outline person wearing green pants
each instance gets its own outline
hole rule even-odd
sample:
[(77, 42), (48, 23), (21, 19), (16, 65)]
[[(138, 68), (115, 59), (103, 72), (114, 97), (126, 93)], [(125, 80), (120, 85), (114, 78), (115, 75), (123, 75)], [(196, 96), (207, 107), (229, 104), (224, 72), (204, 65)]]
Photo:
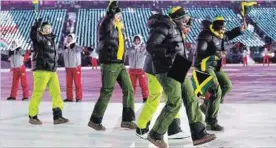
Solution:
[(221, 131), (225, 129), (218, 124), (217, 118), (220, 104), (223, 97), (230, 91), (232, 87), (231, 82), (228, 77), (225, 73), (221, 68), (221, 54), (224, 50), (224, 43), (235, 38), (236, 37), (242, 34), (242, 33), (246, 28), (246, 23), (240, 27), (235, 28), (230, 31), (225, 32), (226, 28), (225, 27), (225, 22), (223, 17), (217, 17), (210, 25), (208, 28), (201, 31), (198, 37), (196, 54), (195, 59), (195, 68), (200, 71), (205, 72), (214, 77), (212, 80), (214, 85), (211, 86), (208, 91), (211, 95), (208, 101), (206, 99), (201, 107), (202, 111), (204, 112), (206, 116), (205, 120), (207, 124), (207, 130)]
[(59, 82), (58, 77), (56, 72), (57, 66), (58, 55), (55, 42), (54, 41), (54, 36), (52, 33), (52, 29), (51, 25), (47, 22), (42, 23), (42, 19), (40, 17), (31, 28), (30, 38), (33, 43), (34, 52), (33, 61), (33, 79), (34, 83), (33, 90), (31, 98), (29, 105), (29, 124), (39, 125), (43, 123), (38, 119), (39, 105), (43, 96), (45, 89), (48, 87), (52, 100), (52, 104), (53, 116), (54, 124), (61, 124), (70, 121), (62, 116), (63, 102), (61, 95)]
[[(184, 39), (188, 32), (189, 28), (191, 24), (191, 18), (184, 10), (184, 9), (179, 6), (171, 9), (169, 13), (169, 16), (160, 14), (156, 14), (150, 17), (148, 21), (148, 25), (150, 30), (149, 38), (147, 44), (147, 50), (152, 58), (153, 73), (161, 85), (163, 89), (165, 94), (168, 98), (165, 106), (158, 117), (153, 127), (149, 133), (147, 139), (152, 143), (158, 147), (164, 148), (168, 147), (163, 138), (163, 135), (167, 132), (170, 125), (172, 123), (180, 109), (181, 105), (181, 99), (183, 95), (186, 99), (184, 103), (186, 107), (186, 111), (188, 116), (191, 128), (192, 133), (192, 137), (195, 145), (208, 142), (215, 139), (215, 135), (211, 134), (207, 134), (204, 125), (200, 116), (201, 112), (198, 107), (198, 103), (193, 91), (193, 88), (189, 79), (186, 77), (183, 83), (172, 76), (171, 71), (172, 68), (177, 59), (181, 61), (186, 58), (186, 54), (184, 46)], [(186, 74), (183, 70), (183, 76), (181, 73), (181, 77), (184, 78)], [(203, 128), (197, 128), (199, 124)], [(148, 101), (152, 98), (149, 97), (147, 101)], [(182, 65), (184, 70), (185, 65)], [(197, 131), (192, 131), (192, 130), (197, 129)], [(198, 114), (199, 116), (194, 116)]]
[(100, 92), (100, 96), (95, 105), (89, 122), (88, 126), (96, 130), (101, 131), (107, 130), (102, 124), (101, 125), (104, 114), (113, 92), (116, 80), (120, 86), (123, 90), (123, 110), (121, 126), (123, 128), (136, 129), (136, 125), (133, 121), (135, 120), (134, 103), (134, 93), (130, 78), (123, 63), (124, 55), (124, 46), (123, 25), (121, 21), (121, 10), (118, 6), (118, 3), (115, 1), (111, 1), (108, 6), (105, 18), (102, 21), (99, 28), (99, 45), (98, 49), (99, 55), (99, 60), (101, 64), (102, 80), (102, 87)]
[[(145, 74), (147, 74), (148, 83), (149, 95), (150, 99), (146, 101), (141, 112), (137, 121), (136, 135), (142, 138), (142, 139), (146, 139), (149, 129), (150, 121), (152, 120), (153, 116), (157, 109), (160, 103), (162, 97), (163, 91), (163, 89), (156, 77), (152, 74), (151, 70), (146, 72), (149, 72)], [(183, 132), (181, 128), (180, 117), (180, 110), (175, 117), (175, 118), (168, 128), (168, 138), (171, 139), (181, 139), (189, 137), (189, 135)], [(148, 54), (146, 61), (147, 62), (152, 60)], [(167, 97), (168, 96), (164, 95), (164, 101), (167, 102)], [(148, 68), (150, 67), (146, 66), (145, 70), (150, 69)]]

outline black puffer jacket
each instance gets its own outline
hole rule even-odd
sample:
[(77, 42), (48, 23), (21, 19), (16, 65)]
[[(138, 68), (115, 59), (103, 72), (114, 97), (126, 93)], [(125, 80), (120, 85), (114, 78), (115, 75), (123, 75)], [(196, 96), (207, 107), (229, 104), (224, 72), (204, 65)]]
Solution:
[[(177, 28), (176, 24), (171, 20), (169, 16), (164, 15), (160, 14), (156, 14), (152, 16), (151, 16), (148, 21), (148, 26), (150, 29), (149, 38), (147, 42), (147, 48), (148, 53), (152, 56), (153, 68), (154, 73), (165, 73), (169, 71), (174, 61), (175, 57), (176, 54), (180, 54), (186, 58), (186, 53), (184, 47), (184, 40), (183, 40), (181, 31)], [(149, 62), (145, 63), (146, 64)]]
[[(98, 32), (98, 44), (97, 51), (99, 55), (99, 62), (102, 63), (106, 64), (113, 63), (123, 63), (123, 60), (121, 60), (117, 59), (117, 53), (119, 44), (119, 40), (117, 28), (113, 24), (113, 18), (107, 15), (106, 15), (104, 19), (102, 21), (99, 27)], [(124, 58), (125, 57), (121, 58), (124, 59)]]
[[(242, 34), (239, 27), (237, 27), (230, 31), (228, 31), (224, 34), (224, 38), (222, 39), (214, 35), (210, 29), (205, 29), (202, 31), (200, 33), (198, 37), (196, 53), (195, 58), (195, 67), (199, 67), (200, 65), (200, 64), (204, 58), (215, 55), (218, 55), (220, 51), (224, 51), (224, 42), (226, 42), (233, 39), (238, 36)], [(217, 64), (214, 60), (214, 65), (212, 66), (216, 67), (217, 65), (215, 64)]]
[(33, 66), (33, 71), (40, 70), (42, 70), (54, 72), (56, 71), (58, 65), (57, 63), (58, 59), (58, 55), (55, 42), (54, 41), (55, 36), (53, 34), (47, 35), (42, 35), (41, 32), (38, 31), (39, 25), (40, 24), (35, 24), (31, 29), (30, 37), (33, 43), (33, 53), (34, 51), (33, 58), (33, 62), (34, 68)]

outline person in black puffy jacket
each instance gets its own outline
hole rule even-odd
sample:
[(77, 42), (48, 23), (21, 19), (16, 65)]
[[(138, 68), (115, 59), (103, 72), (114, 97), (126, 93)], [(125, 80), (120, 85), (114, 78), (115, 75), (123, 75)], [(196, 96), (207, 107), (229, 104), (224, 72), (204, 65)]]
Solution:
[(34, 83), (33, 91), (30, 102), (29, 107), (29, 119), (30, 117), (29, 123), (38, 125), (43, 123), (38, 119), (39, 105), (44, 93), (46, 86), (49, 90), (51, 98), (52, 96), (52, 100), (53, 106), (52, 104), (53, 116), (54, 124), (61, 124), (70, 121), (62, 116), (63, 102), (61, 95), (59, 82), (57, 72), (56, 74), (58, 56), (55, 42), (54, 41), (54, 37), (55, 37), (52, 33), (52, 29), (51, 25), (47, 22), (42, 22), (41, 18), (35, 22), (31, 29), (30, 37), (33, 44), (34, 51), (33, 56), (33, 77)]
[(211, 95), (208, 100), (205, 100), (203, 104), (200, 106), (201, 110), (206, 114), (205, 122), (206, 121), (208, 130), (221, 131), (225, 129), (218, 124), (217, 118), (220, 104), (227, 93), (229, 93), (232, 87), (231, 81), (221, 67), (221, 63), (222, 55), (224, 51), (224, 43), (233, 39), (238, 36), (242, 34), (242, 33), (246, 28), (246, 23), (240, 27), (235, 28), (226, 32), (225, 21), (223, 17), (219, 16), (210, 24), (208, 28), (201, 31), (199, 35), (197, 40), (197, 44), (195, 60), (195, 68), (200, 71), (207, 73), (212, 76), (215, 76), (212, 80), (214, 85), (208, 89)]
[[(148, 26), (150, 29), (149, 38), (147, 42), (147, 50), (149, 54), (146, 59), (144, 68), (148, 75), (151, 81), (149, 81), (149, 89), (150, 95), (142, 111), (138, 121), (138, 127), (136, 134), (141, 137), (148, 132), (147, 126), (143, 126), (139, 122), (142, 118), (146, 117), (146, 115), (151, 116), (152, 113), (146, 110), (155, 110), (154, 108), (158, 107), (158, 101), (154, 101), (161, 98), (162, 88), (167, 97), (166, 105), (165, 106), (157, 119), (153, 128), (149, 133), (147, 139), (155, 145), (159, 147), (168, 147), (163, 138), (164, 133), (168, 131), (169, 136), (185, 138), (180, 126), (180, 120), (177, 116), (181, 106), (181, 97), (184, 103), (189, 122), (193, 144), (197, 145), (212, 141), (217, 137), (213, 134), (208, 134), (203, 123), (203, 118), (199, 107), (198, 99), (195, 94), (190, 79), (186, 75), (191, 65), (190, 60), (188, 63), (184, 42), (191, 26), (192, 18), (184, 9), (178, 6), (171, 9), (169, 13), (169, 16), (160, 14), (156, 14), (150, 17), (148, 21)], [(150, 94), (153, 90), (156, 94)], [(151, 119), (147, 117), (147, 121)]]
[(123, 109), (121, 127), (123, 128), (136, 129), (136, 124), (132, 121), (135, 121), (134, 102), (134, 93), (131, 81), (128, 73), (123, 63), (124, 59), (124, 50), (125, 50), (123, 29), (123, 25), (121, 21), (121, 10), (118, 5), (118, 2), (114, 1), (111, 1), (108, 6), (105, 18), (101, 21), (98, 27), (99, 33), (98, 46), (99, 62), (101, 63), (102, 81), (102, 86), (100, 96), (96, 103), (89, 122), (88, 126), (96, 130), (103, 130), (107, 129), (101, 124), (106, 109), (109, 101), (112, 95), (116, 80), (120, 86), (123, 90)]

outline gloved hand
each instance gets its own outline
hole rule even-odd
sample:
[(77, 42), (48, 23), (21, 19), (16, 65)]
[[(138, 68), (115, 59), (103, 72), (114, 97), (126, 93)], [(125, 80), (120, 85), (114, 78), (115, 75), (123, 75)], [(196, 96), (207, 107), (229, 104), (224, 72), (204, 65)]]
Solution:
[(42, 22), (42, 18), (38, 18), (40, 19), (36, 19), (34, 25), (35, 27), (39, 27), (40, 26)]
[(120, 9), (118, 5), (118, 2), (116, 1), (111, 1), (108, 6), (107, 9), (107, 15), (111, 17), (114, 17), (116, 10), (116, 9)]

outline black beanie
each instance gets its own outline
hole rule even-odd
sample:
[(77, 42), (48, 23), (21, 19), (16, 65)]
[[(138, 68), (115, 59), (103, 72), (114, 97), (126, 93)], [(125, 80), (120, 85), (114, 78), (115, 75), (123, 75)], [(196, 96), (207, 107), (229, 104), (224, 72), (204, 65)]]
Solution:
[(46, 21), (47, 22), (43, 22), (41, 25), (41, 29), (42, 28), (46, 25), (52, 25), (50, 23)]
[(122, 11), (118, 6), (115, 10), (115, 14), (118, 13), (122, 12)]
[(183, 17), (188, 14), (182, 7), (178, 6), (176, 7), (174, 7), (170, 9), (169, 16), (173, 19), (178, 19)]

